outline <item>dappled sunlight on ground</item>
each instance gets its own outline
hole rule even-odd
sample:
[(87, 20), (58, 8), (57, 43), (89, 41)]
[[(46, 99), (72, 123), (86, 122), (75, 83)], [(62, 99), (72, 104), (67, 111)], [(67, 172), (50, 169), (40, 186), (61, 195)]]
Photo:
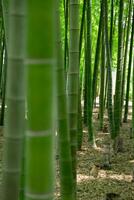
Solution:
[[(78, 200), (104, 200), (107, 192), (111, 192), (116, 193), (121, 195), (121, 200), (134, 200), (134, 183), (132, 182), (132, 178), (134, 166), (134, 158), (133, 143), (130, 139), (131, 116), (128, 117), (128, 123), (123, 123), (122, 125), (121, 134), (123, 138), (124, 142), (124, 152), (114, 155), (112, 151), (112, 158), (111, 156), (112, 161), (110, 170), (94, 169), (103, 162), (103, 155), (105, 152), (105, 146), (111, 141), (109, 131), (105, 133), (99, 130), (99, 120), (97, 114), (97, 107), (94, 113), (94, 127), (96, 135), (96, 141), (97, 147), (95, 148), (91, 147), (88, 142), (88, 135), (87, 130), (84, 126), (82, 151), (78, 151), (78, 166), (77, 170), (78, 174), (77, 176), (78, 190)], [(104, 124), (108, 127), (108, 120), (106, 115), (104, 120)]]
[(131, 160), (128, 162), (133, 163), (134, 163), (134, 160)]
[(77, 183), (80, 183), (81, 182), (90, 180), (90, 176), (89, 175), (77, 174)]
[(120, 181), (122, 181), (122, 180), (127, 182), (131, 182), (132, 180), (132, 176), (130, 175), (120, 174), (122, 175), (116, 174), (110, 174), (112, 175), (108, 175), (105, 177), (106, 176), (100, 178), (106, 178), (110, 179), (108, 178)]
[(113, 171), (111, 171), (108, 173), (104, 170), (99, 170), (96, 177), (92, 175), (78, 174), (77, 177), (77, 182), (80, 183), (85, 181), (87, 182), (93, 180), (97, 180), (95, 181), (99, 180), (100, 181), (102, 179), (108, 179), (120, 181), (131, 182), (132, 180), (132, 175), (128, 175), (123, 173), (122, 174), (118, 174)]

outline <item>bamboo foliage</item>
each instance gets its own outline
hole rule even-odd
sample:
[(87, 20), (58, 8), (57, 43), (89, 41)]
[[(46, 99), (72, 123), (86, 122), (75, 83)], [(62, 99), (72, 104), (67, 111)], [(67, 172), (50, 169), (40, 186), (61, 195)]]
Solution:
[(25, 76), (24, 57), (25, 47), (24, 49), (25, 29), (25, 1), (14, 0), (10, 2), (9, 11), (9, 25), (8, 29), (9, 33), (8, 47), (7, 52), (8, 50), (8, 62), (7, 81), (6, 102), (7, 108), (5, 121), (4, 140), (3, 166), (2, 183), (1, 199), (4, 200), (18, 200), (19, 196), (20, 176), (21, 169), (22, 147), (24, 134), (25, 102)]
[(25, 189), (24, 198), (25, 200), (40, 199), (44, 199), (49, 200), (53, 199), (54, 193), (54, 125), (53, 120), (55, 115), (54, 108), (53, 104), (55, 100), (54, 92), (55, 78), (55, 63), (56, 65), (55, 56), (55, 41), (54, 37), (55, 29), (54, 21), (55, 17), (54, 12), (55, 5), (54, 0), (45, 1), (27, 0), (27, 43), (26, 48), (27, 52), (26, 59), (26, 63), (28, 71), (27, 80), (27, 95), (28, 121), (27, 125), (25, 151), (26, 156), (25, 165)]

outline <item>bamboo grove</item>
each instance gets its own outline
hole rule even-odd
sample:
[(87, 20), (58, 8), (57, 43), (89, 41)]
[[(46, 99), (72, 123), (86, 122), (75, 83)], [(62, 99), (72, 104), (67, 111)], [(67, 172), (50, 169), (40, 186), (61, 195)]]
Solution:
[[(104, 126), (104, 114), (108, 116), (109, 131), (111, 139), (110, 143), (115, 154), (118, 154), (123, 148), (121, 128), (122, 124), (128, 121), (129, 103), (132, 102), (131, 133), (132, 138), (134, 138), (134, 0), (128, 0), (55, 0), (44, 1), (42, 0), (0, 0), (0, 98), (1, 102), (0, 123), (3, 138), (2, 159), (2, 169), (0, 185), (0, 200), (51, 200), (55, 198), (55, 187), (57, 180), (56, 169), (58, 165), (60, 184), (60, 200), (77, 200), (77, 152), (82, 150), (83, 137), (85, 128), (87, 131), (89, 148), (96, 148), (96, 135), (94, 121), (93, 117), (95, 108), (99, 107), (98, 112), (99, 130), (103, 132)], [(115, 79), (115, 89), (114, 83), (113, 79)]]

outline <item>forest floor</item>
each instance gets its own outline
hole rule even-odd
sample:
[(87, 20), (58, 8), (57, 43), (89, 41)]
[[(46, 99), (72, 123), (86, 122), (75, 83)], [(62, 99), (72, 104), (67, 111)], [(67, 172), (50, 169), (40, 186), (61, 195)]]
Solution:
[[(128, 123), (123, 123), (121, 130), (121, 135), (123, 139), (124, 151), (115, 155), (112, 152), (110, 169), (105, 170), (100, 167), (103, 162), (105, 153), (105, 147), (110, 140), (110, 135), (108, 132), (108, 120), (106, 115), (104, 121), (104, 131), (99, 131), (99, 120), (97, 116), (98, 111), (96, 108), (94, 111), (94, 129), (96, 136), (96, 148), (90, 147), (88, 140), (87, 128), (84, 128), (82, 150), (78, 152), (77, 162), (78, 160), (77, 169), (77, 199), (80, 200), (120, 200), (134, 200), (134, 182), (132, 181), (133, 177), (134, 165), (134, 138), (130, 140), (130, 133), (131, 123), (130, 119), (131, 115), (131, 112), (129, 112)], [(59, 200), (59, 181), (57, 181), (57, 185), (56, 199)], [(109, 193), (110, 198), (105, 198)], [(57, 180), (59, 179), (59, 171), (57, 176), (58, 176)]]
[[(106, 200), (106, 194), (110, 193), (111, 195), (115, 194), (119, 195), (119, 198), (109, 198), (109, 200), (134, 200), (134, 182), (132, 182), (133, 173), (134, 169), (134, 138), (130, 140), (131, 116), (131, 109), (129, 112), (128, 123), (122, 123), (121, 133), (124, 143), (124, 149), (123, 153), (119, 153), (115, 156), (112, 152), (111, 161), (111, 167), (109, 170), (103, 169), (100, 167), (103, 162), (105, 153), (105, 148), (107, 144), (110, 140), (110, 135), (108, 132), (108, 120), (106, 115), (104, 119), (104, 131), (99, 131), (99, 126), (98, 111), (97, 107), (94, 111), (94, 130), (96, 137), (96, 148), (94, 148), (89, 145), (88, 138), (87, 128), (84, 128), (83, 135), (83, 139), (82, 150), (77, 152), (77, 162), (78, 160), (77, 169), (77, 200)], [(60, 199), (59, 194), (60, 187), (59, 184), (59, 174), (58, 159), (57, 161), (57, 183), (55, 199), (58, 200)], [(2, 132), (0, 129), (0, 183), (1, 181), (1, 171), (2, 145), (3, 141)]]

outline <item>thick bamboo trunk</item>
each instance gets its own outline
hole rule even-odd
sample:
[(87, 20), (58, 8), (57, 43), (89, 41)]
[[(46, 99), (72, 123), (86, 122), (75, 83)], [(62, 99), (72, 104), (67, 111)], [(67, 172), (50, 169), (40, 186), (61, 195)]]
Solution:
[(23, 140), (24, 136), (25, 104), (25, 75), (24, 58), (25, 50), (24, 46), (25, 40), (25, 1), (17, 0), (12, 0), (9, 6), (9, 10), (8, 37), (9, 35), (8, 42), (8, 63), (7, 80), (6, 97), (6, 101), (7, 109), (5, 117), (4, 143), (3, 164), (3, 179), (1, 196), (0, 200), (18, 200), (19, 196), (20, 183), (22, 154)]
[(63, 200), (74, 200), (75, 198), (75, 194), (73, 186), (73, 182), (72, 165), (71, 153), (70, 142), (68, 114), (67, 99), (65, 83), (65, 79), (64, 66), (63, 61), (64, 63), (62, 52), (61, 40), (60, 25), (60, 16), (59, 5), (60, 1), (58, 0), (56, 1), (57, 7), (56, 5), (57, 9), (56, 21), (57, 19), (56, 28), (56, 32), (57, 38), (56, 36), (57, 50), (57, 68), (56, 72), (57, 90), (57, 94), (58, 114), (57, 118), (58, 122), (58, 145), (60, 173), (60, 178), (61, 198)]
[(27, 107), (28, 111), (27, 116), (28, 118), (26, 136), (25, 153), (26, 157), (25, 164), (25, 188), (24, 199), (27, 200), (39, 199), (52, 200), (54, 197), (54, 178), (55, 180), (54, 171), (54, 134), (55, 136), (54, 128), (55, 108), (54, 110), (55, 96), (54, 92), (55, 78), (55, 68), (56, 64), (55, 55), (55, 27), (54, 23), (55, 17), (54, 12), (55, 4), (54, 0), (45, 1), (27, 0), (27, 43), (26, 47), (27, 51), (26, 60), (26, 65), (28, 70), (27, 79)]

